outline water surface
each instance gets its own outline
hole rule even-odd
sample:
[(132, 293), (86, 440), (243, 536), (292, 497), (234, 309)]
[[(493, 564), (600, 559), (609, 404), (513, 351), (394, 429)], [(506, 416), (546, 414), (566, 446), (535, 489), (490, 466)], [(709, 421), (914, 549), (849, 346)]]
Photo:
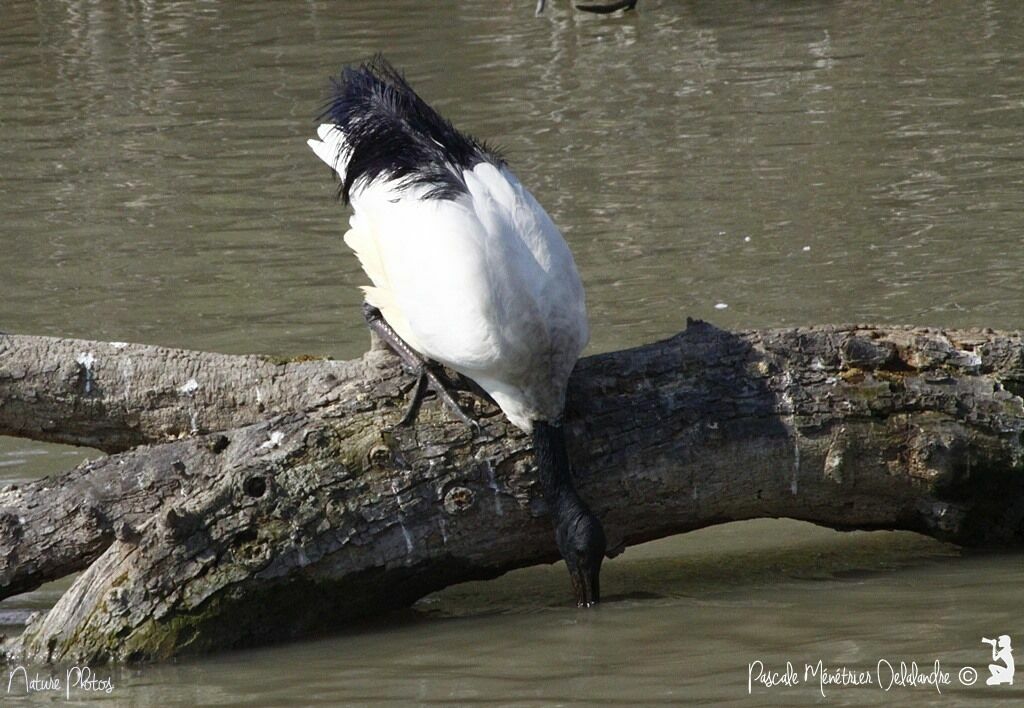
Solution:
[[(531, 0), (248, 3), (105, 0), (5, 1), (0, 28), (0, 330), (150, 343), (224, 351), (356, 357), (367, 343), (358, 308), (362, 274), (340, 240), (346, 218), (327, 173), (304, 145), (332, 72), (382, 50), (432, 103), (469, 131), (495, 142), (563, 230), (576, 255), (588, 294), (595, 353), (639, 344), (677, 332), (690, 315), (729, 328), (856, 322), (1021, 328), (1024, 293), (1024, 5), (1008, 0), (889, 3), (641, 0), (638, 12), (604, 18), (577, 13), (560, 0), (535, 19)], [(562, 567), (527, 568), (494, 582), (456, 587), (424, 600), (413, 610), (340, 636), (163, 667), (116, 671), (112, 702), (128, 705), (295, 703), (665, 703), (808, 704), (823, 701), (811, 685), (747, 692), (747, 666), (758, 658), (780, 669), (787, 660), (870, 668), (881, 658), (984, 668), (989, 659), (980, 637), (1009, 633), (1024, 644), (1020, 555), (973, 555), (911, 534), (838, 534), (789, 521), (753, 521), (695, 533), (629, 552), (607, 565), (605, 606), (591, 614), (571, 610)], [(1021, 698), (1021, 690), (956, 687), (949, 690), (846, 688), (830, 691), (827, 703), (964, 705)], [(95, 453), (0, 439), (0, 482), (18, 481), (62, 470)], [(66, 582), (0, 604), (0, 622), (17, 625), (30, 610), (51, 605)]]

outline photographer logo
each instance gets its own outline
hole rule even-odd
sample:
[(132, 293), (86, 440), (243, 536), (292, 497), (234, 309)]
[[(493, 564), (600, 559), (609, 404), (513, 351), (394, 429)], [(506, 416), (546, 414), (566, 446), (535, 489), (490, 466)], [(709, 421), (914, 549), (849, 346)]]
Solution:
[[(970, 665), (954, 666), (944, 665), (940, 658), (924, 661), (882, 657), (872, 665), (862, 661), (852, 665), (830, 664), (823, 660), (798, 662), (790, 660), (773, 667), (762, 658), (749, 662), (747, 668), (747, 690), (748, 696), (756, 691), (791, 688), (806, 684), (815, 687), (823, 699), (835, 689), (873, 687), (884, 692), (910, 689), (931, 690), (941, 695), (946, 687), (971, 687), (980, 681), (979, 670)], [(985, 680), (986, 686), (1013, 686), (1015, 667), (1011, 637), (1005, 633), (994, 639), (983, 636), (980, 641), (991, 648), (991, 663), (986, 664), (990, 675)]]
[(991, 675), (986, 681), (986, 685), (992, 686), (1003, 685), (1012, 685), (1015, 671), (1015, 665), (1013, 656), (1010, 636), (1003, 634), (996, 639), (982, 638), (982, 642), (990, 645), (992, 652), (992, 662), (998, 662), (987, 665)]

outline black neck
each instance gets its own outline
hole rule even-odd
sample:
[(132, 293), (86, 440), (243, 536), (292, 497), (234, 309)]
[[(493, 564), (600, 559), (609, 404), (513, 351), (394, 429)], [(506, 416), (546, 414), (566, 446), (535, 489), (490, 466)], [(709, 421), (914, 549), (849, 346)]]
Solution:
[(544, 494), (551, 513), (555, 514), (569, 506), (583, 505), (573, 485), (563, 429), (561, 426), (537, 420), (533, 425), (533, 441), (539, 476)]
[(563, 428), (547, 422), (534, 422), (533, 439), (539, 477), (554, 526), (556, 543), (569, 571), (579, 606), (591, 606), (600, 600), (599, 574), (607, 543), (601, 523), (577, 494), (572, 480)]

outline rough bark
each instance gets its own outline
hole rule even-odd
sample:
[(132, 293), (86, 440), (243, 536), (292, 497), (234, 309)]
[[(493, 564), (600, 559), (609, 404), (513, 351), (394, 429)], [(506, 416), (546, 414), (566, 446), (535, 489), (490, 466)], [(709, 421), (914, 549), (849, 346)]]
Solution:
[(210, 430), (225, 430), (264, 420), (277, 413), (299, 410), (313, 410), (349, 395), (346, 384), (360, 379), (362, 363), (318, 360), (281, 361), (271, 357), (226, 355), (145, 345), (32, 336), (0, 335), (0, 434), (97, 448), (106, 452), (120, 452), (143, 444), (154, 444)]
[[(270, 641), (334, 627), (405, 604), (444, 586), (558, 558), (534, 473), (529, 441), (490, 409), (476, 436), (435, 405), (427, 405), (413, 428), (393, 429), (410, 383), (392, 356), (377, 350), (348, 363), (316, 361), (288, 363), (144, 347), (0, 337), (0, 432), (83, 442), (116, 451), (136, 442), (157, 443), (88, 463), (62, 477), (0, 492), (0, 587), (10, 594), (89, 565), (52, 611), (32, 622), (8, 651), (23, 661), (154, 659)], [(1020, 334), (849, 326), (730, 333), (698, 322), (670, 340), (581, 360), (571, 382), (566, 425), (578, 487), (605, 526), (614, 549), (737, 518), (792, 517), (842, 529), (909, 529), (965, 544), (1021, 544), (1024, 534), (1024, 344)], [(109, 352), (89, 386), (76, 356), (85, 350)], [(124, 372), (135, 352), (146, 360), (144, 385)], [(254, 404), (253, 387), (262, 391), (263, 411)]]

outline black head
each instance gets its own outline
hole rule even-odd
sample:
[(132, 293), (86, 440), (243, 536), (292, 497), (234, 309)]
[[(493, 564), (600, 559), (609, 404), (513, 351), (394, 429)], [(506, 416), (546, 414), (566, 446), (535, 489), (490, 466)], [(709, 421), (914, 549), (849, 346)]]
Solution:
[(600, 571), (607, 543), (600, 521), (578, 499), (568, 502), (568, 508), (556, 509), (555, 529), (557, 546), (567, 565), (577, 601), (578, 607), (590, 607), (600, 602)]

